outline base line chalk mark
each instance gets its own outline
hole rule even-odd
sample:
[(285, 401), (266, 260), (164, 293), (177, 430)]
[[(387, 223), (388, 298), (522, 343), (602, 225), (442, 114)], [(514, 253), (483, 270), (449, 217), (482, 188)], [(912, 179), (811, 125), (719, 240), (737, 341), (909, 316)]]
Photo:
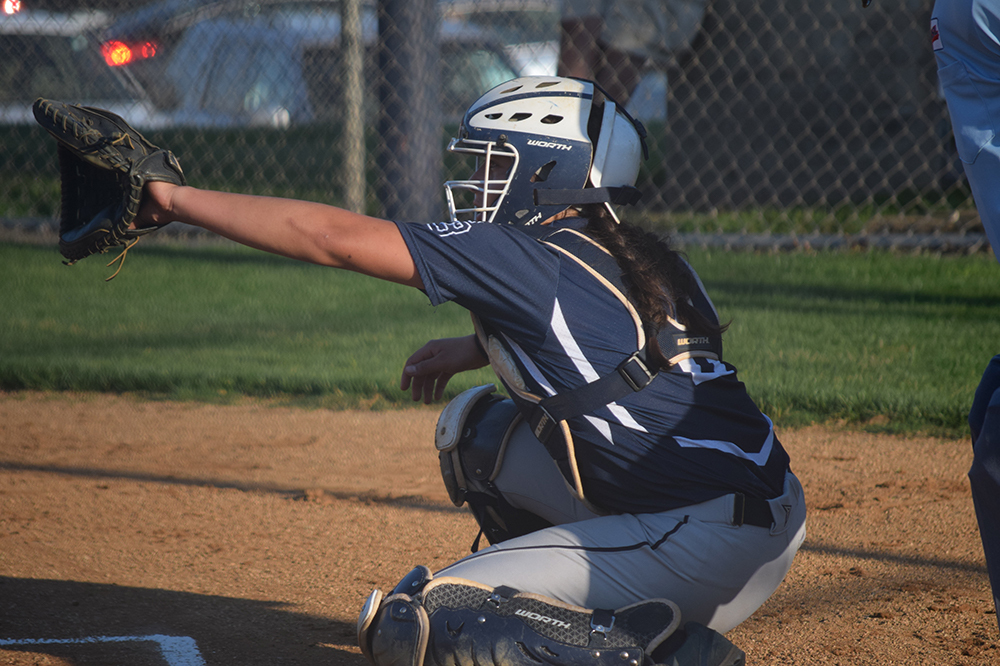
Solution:
[(109, 643), (142, 642), (155, 642), (159, 647), (160, 653), (169, 666), (205, 666), (205, 662), (201, 655), (194, 640), (190, 637), (158, 635), (142, 636), (104, 636), (69, 639), (0, 639), (0, 646), (58, 644), (86, 644)]

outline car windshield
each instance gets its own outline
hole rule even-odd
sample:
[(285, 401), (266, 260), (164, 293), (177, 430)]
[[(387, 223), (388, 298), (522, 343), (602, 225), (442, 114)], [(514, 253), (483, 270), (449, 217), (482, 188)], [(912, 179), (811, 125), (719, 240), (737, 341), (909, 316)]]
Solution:
[(101, 58), (96, 42), (83, 35), (46, 35), (0, 34), (0, 53), (7, 54), (0, 62), (0, 104), (30, 103), (38, 97), (84, 101), (126, 100), (132, 97), (122, 81), (106, 66)]
[(444, 76), (442, 81), (444, 114), (450, 118), (460, 118), (481, 91), (488, 90), (517, 76), (499, 52), (467, 45), (442, 44), (441, 53)]

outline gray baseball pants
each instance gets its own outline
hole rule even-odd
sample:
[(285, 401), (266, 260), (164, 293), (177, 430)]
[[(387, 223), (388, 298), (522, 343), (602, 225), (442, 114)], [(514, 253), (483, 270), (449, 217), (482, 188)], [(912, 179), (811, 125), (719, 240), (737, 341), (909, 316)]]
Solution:
[(654, 514), (596, 515), (572, 496), (557, 467), (523, 422), (509, 441), (501, 470), (493, 483), (515, 508), (527, 509), (553, 523), (553, 527), (490, 546), (434, 574), (460, 577), (493, 586), (506, 585), (583, 607), (613, 609), (651, 598), (667, 598), (680, 606), (683, 621), (696, 621), (724, 634), (747, 618), (769, 598), (788, 572), (794, 556), (804, 540), (806, 511), (802, 488), (795, 476), (787, 473), (783, 495), (769, 502), (776, 522), (772, 528), (733, 524), (734, 495), (727, 495), (703, 503)]

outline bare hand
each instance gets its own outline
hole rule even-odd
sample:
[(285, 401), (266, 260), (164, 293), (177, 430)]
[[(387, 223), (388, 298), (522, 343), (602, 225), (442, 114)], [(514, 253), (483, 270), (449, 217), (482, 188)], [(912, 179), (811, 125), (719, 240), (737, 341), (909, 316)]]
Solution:
[(432, 340), (411, 355), (406, 362), (401, 379), (401, 390), (411, 389), (412, 399), (428, 404), (441, 399), (448, 382), (454, 375), (460, 372), (484, 367), (488, 362), (475, 341), (475, 336), (469, 335), (464, 337)]

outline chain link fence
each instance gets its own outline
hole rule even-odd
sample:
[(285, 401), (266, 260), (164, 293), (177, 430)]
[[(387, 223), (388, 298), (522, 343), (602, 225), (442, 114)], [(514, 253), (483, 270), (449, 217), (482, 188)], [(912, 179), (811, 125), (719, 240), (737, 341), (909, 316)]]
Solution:
[(102, 106), (119, 112), (179, 156), (192, 185), (311, 199), (402, 220), (439, 219), (443, 214), (443, 181), (468, 165), (453, 163), (442, 151), (467, 105), (491, 86), (518, 75), (568, 73), (593, 77), (622, 100), (649, 130), (650, 156), (639, 176), (644, 199), (631, 218), (698, 243), (759, 245), (762, 235), (773, 246), (837, 247), (858, 242), (884, 246), (886, 237), (907, 238), (942, 251), (983, 249), (982, 231), (954, 147), (945, 101), (939, 93), (929, 35), (930, 0), (876, 0), (867, 10), (856, 0), (332, 0), (167, 0), (140, 5), (114, 0), (32, 2), (5, 0), (0, 30), (0, 220), (55, 220), (60, 200), (54, 144), (32, 121), (29, 104), (38, 96)]

